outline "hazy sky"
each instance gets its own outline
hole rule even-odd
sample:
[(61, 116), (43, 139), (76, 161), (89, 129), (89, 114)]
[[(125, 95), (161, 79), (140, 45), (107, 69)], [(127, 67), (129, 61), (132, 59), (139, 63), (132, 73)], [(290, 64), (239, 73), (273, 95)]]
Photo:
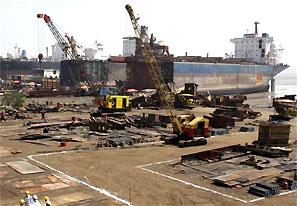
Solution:
[(73, 35), (80, 44), (86, 47), (92, 47), (95, 40), (102, 42), (107, 53), (117, 55), (122, 53), (122, 37), (134, 35), (128, 15), (124, 7), (127, 3), (131, 4), (136, 14), (140, 16), (140, 23), (149, 27), (149, 32), (153, 32), (158, 40), (162, 40), (170, 47), (170, 52), (176, 55), (183, 55), (187, 51), (189, 55), (200, 55), (205, 56), (207, 52), (212, 56), (224, 56), (225, 52), (233, 51), (233, 46), (229, 40), (236, 37), (240, 37), (249, 30), (249, 32), (254, 32), (254, 20), (260, 21), (259, 33), (265, 32), (274, 37), (276, 45), (281, 45), (285, 49), (283, 53), (283, 61), (296, 68), (297, 64), (296, 49), (296, 41), (297, 35), (296, 22), (297, 16), (295, 0), (192, 0), (142, 0), (45, 0), (0, 0), (1, 35), (0, 54), (5, 57), (7, 52), (13, 53), (15, 44), (22, 49), (27, 49), (27, 56), (36, 57), (39, 52), (45, 53), (45, 47), (54, 44), (55, 40), (44, 21), (36, 18), (36, 13), (46, 13), (52, 18), (61, 31)]

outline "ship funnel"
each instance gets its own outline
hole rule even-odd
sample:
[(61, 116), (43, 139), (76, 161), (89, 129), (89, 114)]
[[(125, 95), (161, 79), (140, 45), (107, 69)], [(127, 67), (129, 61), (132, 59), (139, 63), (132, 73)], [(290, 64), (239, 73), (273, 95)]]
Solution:
[(258, 22), (256, 21), (254, 22), (255, 26), (255, 34), (257, 35), (258, 34), (258, 30), (257, 25), (261, 23)]

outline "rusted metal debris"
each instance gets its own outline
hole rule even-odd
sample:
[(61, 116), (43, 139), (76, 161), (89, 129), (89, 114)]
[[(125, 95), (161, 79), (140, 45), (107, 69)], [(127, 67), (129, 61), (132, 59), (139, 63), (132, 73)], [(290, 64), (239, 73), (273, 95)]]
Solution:
[(184, 155), (181, 156), (181, 161), (182, 163), (186, 161), (195, 160), (200, 160), (210, 162), (219, 161), (228, 159), (241, 156), (246, 154), (247, 151), (243, 151), (242, 148), (244, 146), (236, 145), (232, 145), (230, 146), (224, 147), (211, 150), (210, 150)]
[(211, 113), (209, 117), (208, 115), (203, 115), (203, 117), (209, 120), (209, 126), (213, 128), (223, 128), (234, 127), (235, 125), (235, 118), (227, 116), (226, 116), (219, 114), (215, 114)]
[(287, 157), (292, 150), (291, 149), (273, 148), (265, 146), (261, 146), (256, 144), (250, 145), (246, 144), (245, 147), (241, 148), (245, 151), (250, 151), (254, 154), (263, 156), (268, 157), (273, 157), (271, 158), (280, 157)]
[(297, 102), (296, 95), (285, 95), (284, 97), (274, 98), (273, 101), (273, 106), (276, 111), (283, 117), (296, 117), (297, 115)]
[(292, 125), (279, 122), (273, 122), (267, 121), (269, 122), (264, 122), (259, 124), (258, 142), (256, 142), (260, 145), (269, 146), (287, 146), (289, 141), (290, 129), (291, 126)]
[(281, 187), (284, 189), (295, 190), (297, 189), (297, 180), (291, 179), (286, 177), (278, 176), (276, 180), (276, 183)]
[(260, 182), (256, 183), (256, 185), (250, 187), (248, 191), (249, 193), (262, 197), (267, 197), (278, 194), (280, 193), (280, 189), (278, 184), (270, 182), (267, 182), (263, 181), (265, 182)]
[(256, 112), (252, 110), (247, 104), (242, 107), (230, 107), (224, 106), (220, 108), (217, 108), (213, 113), (217, 115), (219, 114), (228, 117), (232, 117), (237, 119), (235, 120), (242, 121), (247, 118), (252, 119), (254, 119), (260, 116), (261, 116), (261, 114), (260, 112)]
[[(16, 109), (10, 106), (6, 106), (2, 107), (2, 112), (0, 107), (1, 116), (1, 120), (0, 121), (2, 120), (11, 119), (30, 119), (32, 118), (31, 115), (30, 115), (25, 111), (27, 110), (20, 109)], [(3, 118), (2, 116), (3, 114)]]
[(26, 107), (25, 105), (25, 109), (28, 111), (36, 113), (44, 112), (48, 113), (51, 112), (58, 112), (61, 107), (61, 106), (62, 105), (58, 104), (54, 107), (50, 107), (44, 104), (29, 103)]
[(65, 96), (79, 96), (79, 91), (55, 91), (39, 90), (33, 90), (35, 91), (31, 91), (25, 96), (30, 97), (48, 97)]

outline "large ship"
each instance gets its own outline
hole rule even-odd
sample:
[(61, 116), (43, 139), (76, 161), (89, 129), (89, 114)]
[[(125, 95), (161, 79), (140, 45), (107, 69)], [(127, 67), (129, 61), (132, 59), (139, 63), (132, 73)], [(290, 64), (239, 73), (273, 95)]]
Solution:
[[(224, 58), (220, 57), (182, 56), (174, 57), (169, 51), (169, 47), (156, 40), (152, 33), (147, 40), (150, 45), (158, 61), (164, 81), (177, 91), (183, 89), (185, 83), (194, 83), (198, 85), (198, 90), (204, 92), (208, 92), (212, 94), (228, 94), (251, 93), (268, 91), (270, 80), (273, 86), (273, 77), (290, 66), (280, 63), (280, 50), (276, 48), (273, 38), (267, 33), (258, 34), (257, 26), (259, 22), (255, 22), (255, 29), (254, 33), (244, 34), (242, 38), (235, 38), (230, 40), (235, 46), (234, 55), (228, 55)], [(61, 62), (60, 67), (60, 81), (61, 87), (79, 87), (80, 82), (96, 81), (105, 84), (112, 84), (116, 82), (124, 83), (126, 89), (134, 89), (141, 90), (155, 87), (147, 69), (148, 64), (142, 55), (140, 41), (135, 37), (125, 37), (123, 40), (123, 56), (113, 56), (107, 61), (98, 61), (94, 60), (90, 61), (80, 60), (66, 60)], [(148, 28), (142, 25), (141, 30), (144, 36), (147, 36)]]
[[(244, 34), (242, 38), (235, 38), (230, 40), (235, 46), (235, 50), (234, 55), (230, 55), (226, 54), (227, 58), (217, 57), (185, 56), (172, 57), (168, 53), (168, 47), (155, 42), (155, 38), (151, 35), (150, 43), (155, 50), (155, 54), (160, 62), (160, 65), (163, 77), (170, 83), (170, 78), (172, 75), (172, 84), (177, 90), (183, 88), (185, 83), (193, 83), (198, 84), (198, 90), (215, 94), (253, 93), (258, 92), (268, 91), (269, 87), (269, 82), (279, 73), (290, 66), (280, 63), (280, 49), (276, 49), (273, 38), (267, 33), (258, 34), (257, 26), (259, 22), (255, 22), (255, 33)], [(137, 53), (138, 48), (137, 39), (133, 37), (124, 38), (123, 51), (125, 57), (130, 76), (127, 76), (127, 84), (136, 89), (144, 89), (152, 86), (146, 74), (141, 57)], [(142, 27), (143, 32), (147, 32), (147, 27)], [(131, 80), (139, 82), (137, 84)], [(174, 67), (171, 69), (167, 68)]]

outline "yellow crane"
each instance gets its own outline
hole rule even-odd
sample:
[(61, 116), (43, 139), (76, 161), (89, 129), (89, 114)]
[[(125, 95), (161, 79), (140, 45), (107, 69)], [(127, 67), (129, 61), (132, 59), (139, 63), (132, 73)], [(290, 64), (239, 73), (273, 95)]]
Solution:
[[(202, 129), (206, 133), (205, 127), (208, 134), (208, 121), (202, 118), (197, 122), (198, 118), (188, 120), (182, 123), (179, 118), (173, 104), (174, 100), (174, 96), (172, 94), (170, 89), (165, 82), (162, 77), (158, 62), (153, 52), (147, 39), (149, 39), (146, 33), (144, 36), (141, 32), (141, 28), (138, 22), (138, 18), (135, 17), (134, 12), (131, 6), (127, 4), (125, 7), (129, 15), (136, 36), (139, 40), (141, 48), (142, 54), (146, 61), (147, 62), (150, 75), (159, 94), (163, 106), (168, 114), (175, 129), (177, 134), (177, 137), (169, 140), (168, 142), (183, 144), (180, 146), (187, 146), (205, 144), (208, 142), (204, 138), (198, 140), (194, 139), (194, 135), (189, 135), (188, 128), (190, 123), (194, 123), (193, 128), (190, 133), (194, 133), (192, 131), (197, 131), (197, 127), (200, 123), (204, 123)], [(206, 134), (203, 135), (205, 138)]]
[(150, 47), (149, 42), (148, 42), (144, 40), (149, 38), (146, 35), (144, 38), (142, 34), (141, 36), (141, 29), (135, 16), (132, 8), (130, 5), (126, 5), (126, 9), (129, 14), (135, 33), (136, 37), (140, 39), (143, 54), (146, 59), (146, 60), (149, 65), (149, 72), (157, 90), (158, 90), (161, 100), (165, 108), (171, 119), (172, 123), (174, 123), (178, 128), (179, 132), (182, 132), (182, 130), (179, 122), (177, 118), (177, 114), (174, 108), (173, 102), (173, 98), (171, 92), (171, 91), (164, 81), (159, 68), (158, 62), (155, 57)]

